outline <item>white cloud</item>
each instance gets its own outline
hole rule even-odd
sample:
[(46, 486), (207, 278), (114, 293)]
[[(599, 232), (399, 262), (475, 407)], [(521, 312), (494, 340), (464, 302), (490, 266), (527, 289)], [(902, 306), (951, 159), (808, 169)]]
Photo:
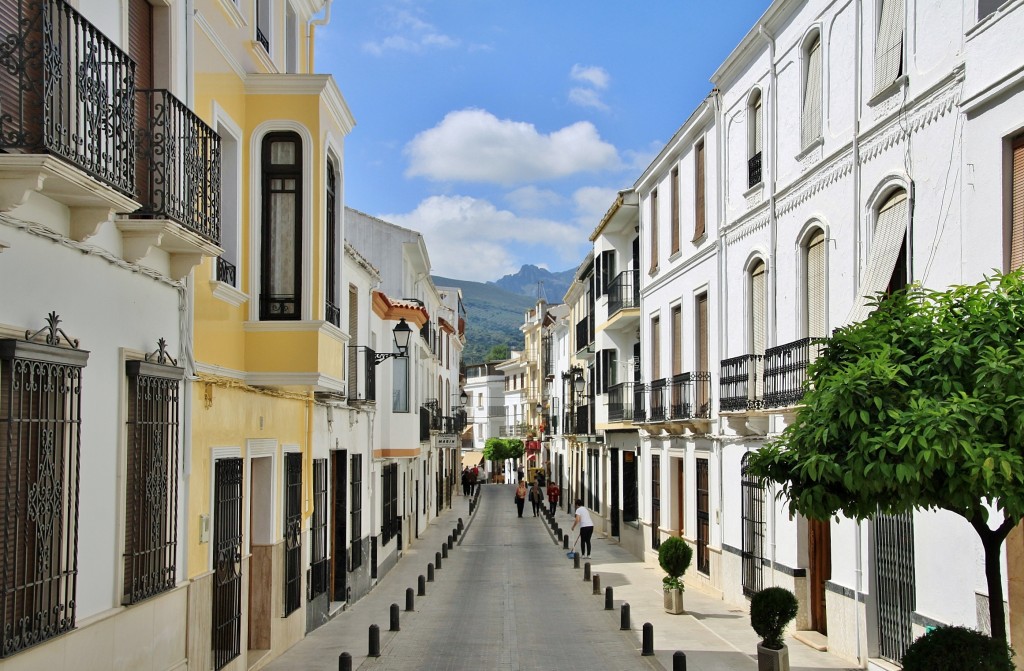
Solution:
[(422, 233), (426, 241), (432, 265), (432, 273), (448, 277), (479, 281), (490, 281), (515, 272), (525, 263), (550, 263), (552, 250), (559, 256), (558, 261), (566, 267), (578, 262), (587, 243), (586, 232), (577, 226), (541, 217), (522, 217), (508, 210), (499, 209), (488, 201), (467, 196), (431, 196), (420, 202), (416, 209), (406, 214), (382, 214), (382, 219)]
[(618, 189), (602, 187), (583, 187), (576, 190), (572, 195), (578, 217), (582, 224), (589, 224), (591, 229), (595, 228), (602, 218), (618, 197)]
[(561, 207), (564, 205), (564, 197), (555, 191), (539, 188), (535, 186), (525, 186), (505, 194), (505, 200), (519, 211), (529, 211), (533, 212)]
[(607, 105), (602, 101), (598, 92), (592, 89), (575, 87), (569, 90), (569, 101), (582, 107), (592, 108), (604, 111), (609, 109)]
[(540, 133), (533, 124), (498, 118), (485, 110), (466, 109), (448, 113), (438, 125), (420, 133), (410, 141), (404, 150), (410, 160), (406, 176), (420, 176), (439, 181), (449, 180), (494, 183), (507, 185), (559, 178), (583, 172), (619, 168), (619, 156), (614, 146), (602, 140), (593, 124), (580, 121), (548, 134)]
[(570, 76), (573, 80), (585, 82), (590, 86), (599, 89), (606, 89), (610, 81), (610, 75), (602, 68), (598, 66), (584, 66), (576, 64), (571, 68)]
[(386, 24), (390, 34), (376, 40), (365, 42), (362, 46), (364, 51), (373, 55), (380, 56), (387, 52), (421, 53), (429, 49), (448, 49), (460, 46), (460, 41), (439, 31), (436, 27), (407, 10), (386, 6), (385, 11), (390, 17)]

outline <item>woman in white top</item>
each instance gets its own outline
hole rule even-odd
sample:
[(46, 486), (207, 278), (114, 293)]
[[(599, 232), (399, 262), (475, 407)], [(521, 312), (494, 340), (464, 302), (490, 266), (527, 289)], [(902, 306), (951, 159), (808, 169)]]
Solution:
[(580, 526), (581, 553), (583, 557), (589, 558), (591, 554), (591, 540), (594, 528), (594, 524), (587, 508), (583, 506), (583, 501), (578, 498), (575, 501), (576, 508), (574, 521), (571, 530), (575, 530), (576, 526)]

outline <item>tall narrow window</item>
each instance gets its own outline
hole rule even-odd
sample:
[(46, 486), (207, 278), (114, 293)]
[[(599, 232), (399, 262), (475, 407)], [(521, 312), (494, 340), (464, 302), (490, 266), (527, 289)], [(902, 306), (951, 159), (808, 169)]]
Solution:
[(1012, 147), (1011, 207), (1010, 264), (1010, 270), (1014, 270), (1024, 265), (1024, 135), (1014, 141)]
[(634, 451), (624, 450), (622, 454), (622, 479), (623, 485), (622, 516), (623, 522), (635, 524), (638, 518), (638, 482), (637, 455)]
[[(397, 357), (392, 359), (393, 382), (392, 393), (393, 397), (392, 410), (395, 412), (410, 412), (409, 395), (409, 359), (406, 357)], [(367, 374), (373, 374), (372, 370)]]
[(388, 464), (383, 467), (382, 476), (382, 523), (381, 546), (386, 545), (395, 536), (399, 533), (399, 522), (400, 512), (398, 506), (398, 471), (397, 464)]
[(805, 65), (804, 94), (802, 109), (802, 144), (805, 148), (822, 136), (822, 56), (820, 36), (815, 35), (811, 40), (804, 54)]
[(273, 133), (264, 138), (262, 156), (262, 205), (260, 320), (300, 320), (301, 248), (302, 147), (298, 135), (294, 133)]
[(660, 350), (660, 317), (654, 317), (651, 321), (651, 379), (656, 380), (661, 377)]
[(270, 52), (270, 28), (271, 0), (256, 0), (256, 39), (269, 54)]
[(298, 23), (296, 13), (290, 4), (286, 4), (285, 43), (286, 72), (291, 73), (298, 73), (299, 69)]
[(310, 530), (310, 564), (308, 593), (310, 601), (328, 591), (330, 572), (330, 563), (328, 555), (328, 459), (313, 459), (313, 511)]
[(351, 505), (350, 516), (351, 540), (350, 565), (350, 571), (354, 571), (362, 565), (363, 559), (362, 508), (362, 483), (363, 479), (362, 466), (362, 454), (353, 454), (351, 458), (350, 481), (350, 501)]
[(741, 482), (742, 498), (741, 502), (742, 526), (742, 546), (741, 550), (742, 564), (742, 585), (744, 594), (750, 596), (761, 590), (763, 585), (762, 558), (764, 553), (765, 521), (764, 509), (765, 505), (765, 491), (763, 485), (748, 471), (749, 453), (743, 455), (741, 470)]
[(682, 329), (681, 306), (677, 305), (672, 308), (671, 316), (672, 362), (672, 367), (671, 372), (673, 376), (682, 374)]
[(82, 411), (82, 374), (89, 352), (73, 349), (20, 340), (0, 340), (0, 483), (0, 512), (3, 516), (3, 542), (0, 546), (0, 586), (3, 608), (0, 612), (0, 657), (5, 657), (75, 628), (79, 486)]
[(680, 180), (678, 167), (674, 167), (671, 172), (671, 244), (671, 253), (676, 255), (680, 250), (680, 219), (679, 180)]
[(825, 235), (819, 228), (811, 235), (806, 247), (806, 263), (805, 312), (807, 320), (807, 329), (806, 336), (817, 338), (824, 337), (826, 333), (825, 304)]
[(651, 459), (651, 548), (657, 551), (660, 547), (661, 492), (661, 470), (660, 455), (652, 454)]
[(123, 604), (133, 604), (174, 587), (176, 583), (179, 389), (185, 371), (173, 361), (168, 359), (156, 362), (134, 360), (127, 362), (128, 396), (127, 439), (125, 485), (126, 502)]
[(706, 575), (710, 575), (710, 554), (709, 550), (710, 532), (710, 496), (708, 459), (698, 457), (695, 461), (696, 469), (696, 491), (697, 547), (696, 558), (698, 571)]
[(703, 141), (697, 144), (695, 150), (694, 168), (695, 172), (695, 191), (694, 206), (695, 224), (693, 237), (693, 241), (697, 241), (704, 236), (706, 231), (705, 196), (706, 189), (705, 172), (705, 146)]
[(708, 304), (708, 293), (702, 293), (696, 297), (694, 314), (695, 324), (696, 352), (696, 369), (693, 376), (696, 417), (710, 417), (710, 404), (711, 400), (710, 377), (709, 325)]
[(337, 185), (335, 168), (333, 161), (328, 161), (326, 168), (326, 215), (325, 280), (325, 320), (334, 325), (340, 327), (340, 311), (338, 297), (338, 267), (339, 249), (338, 222), (336, 205)]
[(766, 314), (767, 310), (766, 299), (766, 268), (764, 262), (758, 261), (750, 271), (750, 308), (749, 321), (751, 353), (757, 355), (763, 355), (766, 347), (767, 327)]
[(750, 101), (748, 108), (749, 138), (748, 163), (748, 187), (752, 188), (762, 182), (763, 127), (762, 98), (760, 92), (755, 92)]
[(658, 228), (658, 192), (656, 188), (651, 194), (650, 199), (650, 250), (651, 256), (650, 271), (653, 272), (657, 270), (659, 261), (658, 256), (658, 237), (659, 233)]
[(216, 280), (237, 288), (238, 284), (237, 269), (239, 254), (238, 230), (240, 219), (238, 203), (239, 199), (239, 184), (240, 178), (239, 161), (240, 155), (237, 138), (222, 124), (218, 124), (217, 131), (221, 138), (221, 170), (220, 191), (221, 215), (221, 234), (220, 245), (224, 251), (216, 261)]
[(301, 554), (302, 486), (302, 453), (286, 453), (284, 457), (285, 467), (284, 551), (285, 555), (284, 570), (284, 613), (286, 617), (301, 606)]
[(903, 0), (880, 0), (880, 8), (874, 58), (874, 89), (877, 93), (892, 83), (903, 74), (903, 23), (904, 19)]
[(349, 345), (347, 349), (347, 386), (349, 399), (359, 399), (359, 388), (358, 380), (359, 366), (359, 311), (358, 290), (355, 285), (350, 284), (348, 294), (348, 327)]

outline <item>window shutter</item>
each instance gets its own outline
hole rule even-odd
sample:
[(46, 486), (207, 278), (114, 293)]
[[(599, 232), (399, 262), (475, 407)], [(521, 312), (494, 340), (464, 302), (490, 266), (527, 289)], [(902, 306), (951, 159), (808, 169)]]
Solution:
[(868, 302), (879, 292), (885, 291), (891, 279), (907, 231), (908, 207), (907, 195), (904, 190), (900, 190), (889, 198), (879, 210), (867, 259), (867, 265), (858, 294), (858, 299), (848, 319), (848, 323), (860, 321), (866, 318), (872, 309)]
[(903, 9), (902, 0), (881, 0), (881, 7), (875, 51), (874, 76), (874, 85), (875, 91), (881, 90), (896, 80), (902, 73)]
[(753, 105), (752, 111), (753, 115), (753, 155), (761, 153), (763, 145), (763, 132), (762, 109), (762, 97), (759, 95)]
[(671, 172), (671, 253), (674, 254), (680, 251), (680, 216), (679, 209), (680, 205), (679, 200), (679, 172), (678, 167), (674, 167)]
[(706, 293), (698, 296), (696, 305), (697, 335), (697, 370), (700, 372), (709, 372), (709, 351), (708, 296)]
[(651, 257), (650, 270), (653, 271), (658, 268), (658, 192), (656, 188), (650, 195), (651, 219), (650, 231), (651, 239), (650, 247), (651, 251)]
[(695, 161), (695, 226), (693, 239), (698, 241), (705, 233), (705, 152), (704, 143), (702, 142), (696, 146)]
[(1012, 216), (1010, 269), (1014, 270), (1024, 265), (1024, 137), (1020, 137), (1014, 143), (1012, 161)]
[(677, 375), (682, 373), (682, 331), (681, 306), (678, 305), (672, 308), (672, 374)]
[(819, 230), (811, 238), (807, 247), (806, 307), (807, 321), (807, 337), (824, 337), (826, 333), (826, 325), (824, 305), (825, 259), (824, 233)]
[(804, 148), (822, 136), (822, 59), (820, 38), (816, 38), (807, 53), (807, 62), (803, 106), (803, 135), (802, 139)]
[(759, 262), (751, 273), (751, 299), (750, 303), (751, 313), (751, 334), (752, 354), (764, 355), (766, 344), (766, 270), (764, 263)]

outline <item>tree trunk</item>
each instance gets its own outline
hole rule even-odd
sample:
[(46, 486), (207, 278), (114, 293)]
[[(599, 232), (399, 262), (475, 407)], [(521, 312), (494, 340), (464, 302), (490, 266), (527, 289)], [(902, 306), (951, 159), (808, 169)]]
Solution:
[(1001, 571), (1001, 548), (1007, 536), (1018, 521), (1007, 519), (996, 529), (990, 529), (980, 514), (976, 514), (969, 520), (982, 541), (985, 553), (985, 572), (988, 591), (991, 638), (1007, 643), (1006, 618), (1004, 606)]

